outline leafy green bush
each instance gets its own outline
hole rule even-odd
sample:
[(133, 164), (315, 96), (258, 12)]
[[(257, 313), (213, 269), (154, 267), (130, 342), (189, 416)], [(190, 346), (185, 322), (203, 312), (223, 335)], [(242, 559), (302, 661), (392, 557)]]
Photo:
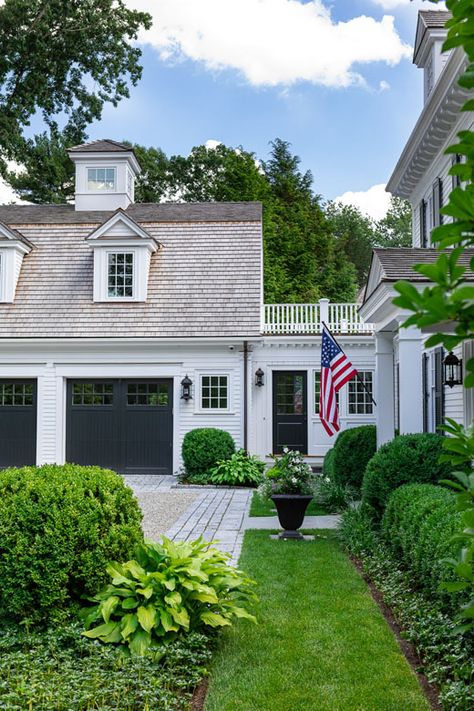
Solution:
[(322, 472), (323, 476), (328, 478), (332, 480), (334, 476), (334, 459), (335, 451), (334, 447), (327, 451), (323, 461)]
[(362, 489), (362, 499), (364, 503), (372, 508), (375, 518), (380, 518), (386, 505), (389, 496), (393, 490), (406, 483), (436, 483), (447, 476), (450, 470), (448, 464), (439, 462), (439, 458), (442, 452), (443, 436), (431, 433), (401, 435), (383, 445), (369, 461), (364, 475)]
[(137, 543), (143, 539), (140, 523), (142, 517), (136, 499), (118, 474), (95, 467), (83, 467), (70, 464), (4, 470), (0, 472), (0, 605), (7, 613), (34, 621), (45, 621), (53, 615), (57, 616), (74, 601), (78, 601), (83, 594), (94, 594), (106, 581), (105, 565), (111, 558), (128, 559)]
[(261, 481), (266, 464), (254, 456), (250, 456), (242, 448), (228, 459), (219, 461), (215, 467), (210, 472), (209, 483), (218, 485), (241, 486), (257, 486)]
[(264, 478), (258, 489), (259, 495), (264, 499), (268, 499), (274, 495), (290, 494), (309, 495), (313, 494), (314, 480), (314, 475), (310, 466), (304, 462), (303, 456), (300, 452), (291, 450), (284, 448), (283, 455), (274, 457), (274, 465), (265, 472)]
[(334, 481), (343, 486), (347, 484), (360, 491), (365, 470), (368, 463), (376, 451), (376, 425), (364, 425), (344, 430), (339, 434), (334, 447), (334, 454), (332, 460), (333, 477)]
[(15, 711), (30, 709), (37, 711), (90, 711), (95, 708), (104, 711), (141, 711), (149, 710), (184, 711), (189, 709), (193, 690), (205, 675), (212, 653), (213, 640), (201, 634), (193, 633), (162, 645), (154, 654), (141, 657), (124, 655), (120, 649), (83, 638), (79, 623), (51, 627), (43, 631), (27, 631), (16, 625), (3, 626), (0, 630), (0, 708)]
[(355, 500), (357, 493), (352, 487), (346, 484), (344, 485), (338, 483), (326, 476), (322, 475), (316, 475), (314, 479), (314, 493), (315, 501), (330, 513), (338, 513), (344, 511)]
[(235, 451), (235, 444), (233, 439), (229, 433), (223, 430), (212, 428), (197, 428), (187, 433), (183, 439), (182, 450), (182, 456), (187, 478), (191, 480), (196, 476), (207, 475), (210, 470), (217, 465), (218, 462), (229, 459)]
[(141, 655), (180, 633), (230, 625), (234, 617), (256, 620), (243, 606), (257, 599), (252, 590), (253, 583), (239, 571), (228, 565), (229, 556), (213, 548), (201, 539), (190, 542), (173, 542), (163, 536), (161, 543), (147, 543), (137, 546), (135, 552), (136, 559), (122, 564), (113, 562), (106, 567), (111, 579), (111, 584), (93, 598), (97, 605), (84, 611), (86, 630), (83, 634), (87, 637), (109, 643), (127, 646), (133, 654)]
[(455, 603), (454, 596), (440, 593), (440, 584), (451, 572), (444, 561), (448, 557), (453, 557), (457, 545), (452, 540), (453, 536), (461, 531), (462, 526), (456, 504), (456, 497), (452, 492), (432, 484), (409, 484), (399, 488), (390, 495), (382, 521), (382, 535), (393, 552), (410, 570), (421, 587), (434, 598), (442, 598), (449, 607)]

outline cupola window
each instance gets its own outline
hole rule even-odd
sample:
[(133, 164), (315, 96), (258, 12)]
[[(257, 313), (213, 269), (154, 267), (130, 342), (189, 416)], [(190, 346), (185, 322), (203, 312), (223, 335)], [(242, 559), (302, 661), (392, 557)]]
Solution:
[(116, 187), (116, 177), (115, 168), (88, 168), (88, 180), (87, 184), (90, 191), (114, 191)]

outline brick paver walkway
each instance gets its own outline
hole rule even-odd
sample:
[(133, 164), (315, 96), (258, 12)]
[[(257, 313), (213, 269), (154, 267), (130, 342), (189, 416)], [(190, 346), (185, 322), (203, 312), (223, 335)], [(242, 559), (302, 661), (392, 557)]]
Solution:
[[(190, 540), (201, 536), (207, 541), (213, 541), (222, 550), (231, 554), (233, 563), (237, 565), (240, 554), (245, 530), (252, 529), (280, 530), (278, 517), (249, 517), (248, 512), (254, 489), (198, 488), (199, 495), (166, 532), (167, 536), (174, 540)], [(172, 476), (127, 476), (124, 481), (133, 489), (138, 491), (171, 492), (176, 485), (176, 478)], [(337, 527), (339, 516), (305, 516), (304, 529), (329, 529)], [(186, 487), (187, 491), (196, 491), (196, 488)]]

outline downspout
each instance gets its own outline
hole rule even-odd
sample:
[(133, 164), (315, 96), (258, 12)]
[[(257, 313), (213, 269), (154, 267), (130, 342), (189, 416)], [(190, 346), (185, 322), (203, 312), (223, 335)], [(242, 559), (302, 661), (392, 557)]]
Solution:
[(243, 447), (246, 452), (248, 451), (248, 352), (248, 341), (243, 341), (243, 364), (244, 372), (243, 383), (244, 387), (243, 402)]

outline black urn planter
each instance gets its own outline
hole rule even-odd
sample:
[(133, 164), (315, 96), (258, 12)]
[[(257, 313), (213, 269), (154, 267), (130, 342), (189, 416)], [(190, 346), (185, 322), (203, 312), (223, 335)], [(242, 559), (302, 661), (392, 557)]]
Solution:
[(278, 536), (284, 539), (292, 539), (303, 540), (303, 535), (296, 530), (303, 524), (306, 509), (313, 497), (309, 495), (287, 494), (285, 495), (274, 495), (270, 498), (275, 504), (280, 524), (284, 530)]

